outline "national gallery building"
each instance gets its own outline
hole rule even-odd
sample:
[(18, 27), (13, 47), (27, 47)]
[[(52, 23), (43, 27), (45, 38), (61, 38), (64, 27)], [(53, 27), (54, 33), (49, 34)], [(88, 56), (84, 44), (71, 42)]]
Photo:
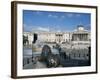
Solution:
[(52, 43), (65, 44), (65, 43), (68, 44), (75, 44), (73, 45), (77, 44), (81, 44), (88, 45), (88, 47), (91, 43), (91, 35), (90, 31), (84, 29), (84, 26), (80, 25), (78, 25), (76, 30), (69, 32), (53, 32), (39, 31), (25, 32), (24, 32), (23, 36), (27, 37), (28, 41), (28, 44), (31, 45), (33, 40), (34, 40), (34, 34), (37, 34), (37, 41), (41, 42)]

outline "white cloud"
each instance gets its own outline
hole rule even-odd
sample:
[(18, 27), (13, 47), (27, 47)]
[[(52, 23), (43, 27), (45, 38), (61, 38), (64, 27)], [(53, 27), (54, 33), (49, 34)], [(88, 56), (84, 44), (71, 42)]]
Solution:
[(70, 18), (73, 17), (73, 14), (70, 13), (66, 15)]
[(44, 31), (50, 31), (49, 28), (39, 27), (38, 26), (37, 30)]
[(48, 17), (54, 18), (58, 18), (58, 16), (56, 15), (49, 14)]
[(80, 17), (81, 15), (80, 14), (76, 14), (76, 17)]
[(60, 16), (59, 20), (61, 20), (65, 19), (65, 17), (67, 16), (63, 15), (61, 16)]
[(49, 13), (48, 17), (52, 17), (51, 13), (50, 15)]
[(61, 16), (61, 18), (65, 18), (65, 16)]
[(57, 30), (57, 32), (61, 32), (61, 30)]
[(43, 13), (40, 11), (36, 11), (36, 14), (41, 15)]
[(68, 16), (66, 17), (72, 18), (73, 16), (78, 17), (82, 16), (79, 14), (75, 14), (69, 13), (65, 15)]
[(59, 17), (55, 15), (55, 16), (52, 17), (57, 18)]
[(32, 30), (34, 26), (28, 26), (27, 24), (23, 24), (23, 30), (26, 31), (30, 31), (28, 32), (32, 31)]

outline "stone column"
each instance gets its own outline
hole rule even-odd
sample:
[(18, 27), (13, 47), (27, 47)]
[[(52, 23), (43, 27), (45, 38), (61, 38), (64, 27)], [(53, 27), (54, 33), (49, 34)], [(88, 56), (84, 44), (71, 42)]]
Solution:
[(81, 42), (83, 40), (82, 37), (83, 39), (83, 34), (79, 34), (81, 35)]
[(81, 34), (79, 34), (80, 36), (79, 37), (81, 42)]
[(76, 39), (78, 42), (78, 34), (76, 34)]
[(81, 41), (83, 41), (84, 34), (81, 34)]
[(74, 35), (74, 42), (75, 40), (75, 33)]
[(77, 40), (78, 35), (76, 33), (76, 42)]
[(83, 41), (83, 39), (84, 35), (82, 33), (81, 35), (81, 41)]
[(85, 33), (85, 42), (87, 39), (87, 35)]
[(74, 41), (76, 41), (76, 33), (74, 36)]
[(79, 34), (79, 42), (81, 39), (81, 34)]
[(73, 41), (75, 41), (74, 35), (75, 36), (73, 33), (72, 37), (73, 35), (72, 39), (73, 37)]
[(85, 42), (87, 39), (87, 35), (85, 33)]
[(86, 33), (86, 42), (88, 39), (88, 35)]
[(84, 35), (82, 33), (81, 35), (81, 41), (83, 41), (83, 39)]
[(75, 34), (75, 41), (77, 41), (77, 34)]

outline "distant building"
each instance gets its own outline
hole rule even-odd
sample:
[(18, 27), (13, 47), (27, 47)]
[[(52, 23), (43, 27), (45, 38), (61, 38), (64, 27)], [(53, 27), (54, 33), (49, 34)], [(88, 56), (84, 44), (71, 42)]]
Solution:
[(28, 38), (28, 43), (25, 44), (33, 45), (32, 44), (33, 38), (33, 34), (30, 32), (24, 32), (23, 35), (24, 36)]
[(24, 36), (28, 36), (29, 45), (31, 45), (33, 40), (34, 40), (34, 33), (36, 33), (38, 37), (38, 41), (40, 42), (55, 43), (60, 43), (58, 44), (66, 43), (77, 44), (75, 45), (79, 44), (77, 45), (82, 44), (89, 46), (91, 41), (91, 35), (90, 31), (83, 29), (85, 28), (81, 25), (78, 25), (76, 30), (72, 32), (53, 32), (39, 31), (28, 32), (24, 32), (23, 36), (24, 34)]

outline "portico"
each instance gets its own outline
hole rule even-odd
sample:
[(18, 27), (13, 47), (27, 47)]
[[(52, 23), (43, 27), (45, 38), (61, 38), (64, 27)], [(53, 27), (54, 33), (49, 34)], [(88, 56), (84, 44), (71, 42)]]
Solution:
[(89, 39), (88, 35), (89, 36), (90, 35), (86, 32), (87, 33), (83, 32), (85, 33), (73, 33), (72, 37), (72, 41), (88, 41)]

